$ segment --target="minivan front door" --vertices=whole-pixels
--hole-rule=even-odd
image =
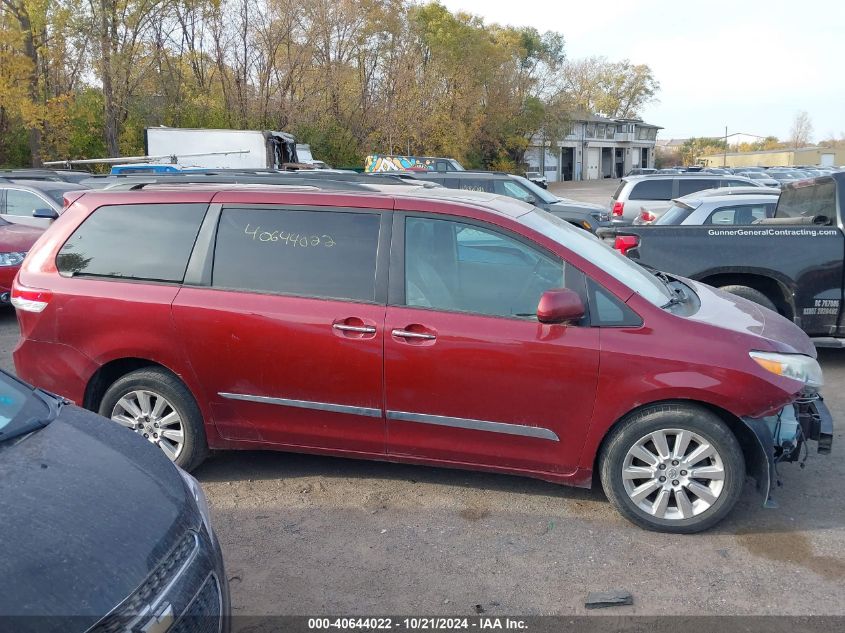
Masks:
[[[394,228],[394,249],[391,265],[391,291],[385,326],[385,396],[388,431],[388,454],[409,458],[534,472],[569,472],[575,469],[595,399],[599,357],[599,330],[587,327],[540,324],[534,316],[540,296],[546,290],[565,286],[583,289],[583,275],[546,252],[492,226],[448,220],[444,216],[408,217],[403,228],[399,217]]]
[[[250,208],[222,208],[214,247],[214,264],[209,287],[182,287],[173,305],[173,314],[187,353],[208,400],[217,429],[224,438],[295,447],[330,449],[366,453],[383,453],[385,427],[382,404],[383,329],[385,305],[377,290],[377,276],[386,273],[378,262],[381,214],[371,210],[310,210],[254,206]]]

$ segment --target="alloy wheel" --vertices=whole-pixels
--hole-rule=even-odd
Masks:
[[[722,493],[725,482],[725,467],[722,459],[712,443],[697,433],[684,429],[661,429],[648,434],[639,439],[628,451],[623,462],[622,473],[624,488],[632,502],[641,510],[656,518],[668,520],[689,519],[706,511],[716,503]]]
[[[147,390],[133,390],[123,395],[114,406],[111,415],[112,420],[136,432],[160,448],[169,459],[175,461],[183,450],[185,437],[182,419],[171,403],[160,394]]]

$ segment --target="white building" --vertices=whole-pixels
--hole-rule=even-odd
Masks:
[[[531,171],[541,171],[549,181],[574,180],[595,180],[603,178],[620,178],[636,167],[654,167],[656,136],[661,127],[646,123],[639,119],[615,119],[594,115],[581,115],[573,119],[569,132],[565,138],[554,143],[535,135],[524,157]],[[540,149],[545,146],[544,156]]]

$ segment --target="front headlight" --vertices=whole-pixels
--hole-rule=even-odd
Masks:
[[[183,469],[177,466],[178,471],[182,477],[190,493],[196,504],[207,532],[212,539],[215,537],[211,524],[210,512],[206,497],[198,481]]]
[[[777,375],[793,379],[813,388],[820,388],[824,385],[822,371],[818,362],[809,356],[798,354],[787,354],[752,351],[748,353],[756,363],[768,371]]]
[[[27,253],[25,252],[7,252],[5,253],[0,253],[0,267],[11,266],[15,266],[20,265],[23,261]]]

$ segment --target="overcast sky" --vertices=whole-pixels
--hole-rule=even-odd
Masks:
[[[440,0],[449,10],[463,10],[484,17],[485,21],[561,32],[565,36],[567,57],[574,58],[602,55],[612,60],[626,59],[651,66],[661,86],[657,101],[647,106],[642,114],[647,121],[665,127],[660,133],[661,138],[723,135],[727,124],[730,133],[740,132],[787,139],[796,113],[806,109],[814,126],[814,140],[845,134],[845,0],[736,0],[728,2],[669,0],[570,0],[519,2],[512,0]]]

